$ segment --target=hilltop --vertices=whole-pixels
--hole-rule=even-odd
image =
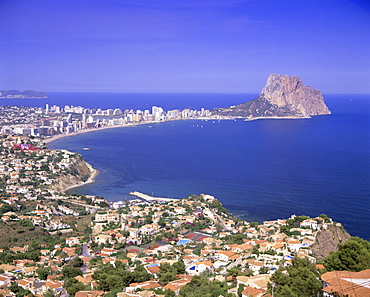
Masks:
[[[265,85],[258,98],[238,105],[227,108],[219,108],[214,110],[213,114],[224,116],[248,118],[252,119],[255,118],[305,118],[313,116],[331,114],[324,101],[321,91],[314,89],[303,84],[302,80],[297,76],[292,76],[276,74],[270,74]]]

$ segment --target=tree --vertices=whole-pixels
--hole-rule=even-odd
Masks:
[[[18,286],[16,282],[11,282],[11,283],[8,287],[9,290],[16,294],[17,297],[22,297],[31,294],[31,292],[19,286]]]
[[[173,291],[168,289],[164,290],[160,288],[156,288],[155,290],[154,288],[154,292],[159,295],[164,295],[166,297],[175,297],[176,295],[177,294]]]
[[[292,265],[290,266],[284,272],[283,268],[280,268],[272,275],[271,280],[274,285],[274,297],[286,297],[290,296],[295,297],[309,297],[316,296],[322,292],[322,285],[319,279],[319,274],[314,265],[306,258],[302,259],[298,258],[294,258],[292,261]],[[271,283],[269,286],[269,293],[273,292]]]
[[[268,274],[269,270],[269,268],[265,266],[262,266],[259,270],[259,274]]]
[[[82,273],[81,269],[69,265],[65,265],[62,270],[62,273],[65,278],[73,278],[79,275],[82,275]]]
[[[43,163],[40,168],[41,171],[50,171],[50,169],[47,163]]]
[[[43,297],[54,297],[54,292],[49,288],[43,295]]]
[[[251,228],[254,228],[258,226],[259,224],[259,222],[251,222],[250,225]]]
[[[177,269],[173,266],[167,263],[164,263],[160,265],[159,277],[159,281],[163,284],[165,285],[172,281],[176,280],[177,279],[176,275],[177,273]]]
[[[323,221],[326,223],[330,223],[331,221],[329,217],[325,214],[321,214],[319,217],[325,220]]]
[[[151,276],[151,274],[147,272],[145,268],[141,265],[137,265],[135,268],[132,276],[135,282],[144,282],[150,280]]]
[[[83,260],[79,257],[74,257],[69,263],[70,266],[77,267],[82,267],[84,264]]]
[[[65,286],[67,289],[67,293],[70,295],[74,296],[76,293],[85,289],[85,287],[82,283],[78,281],[74,278],[72,278],[67,281],[66,282]]]
[[[237,291],[238,296],[241,297],[242,295],[243,290],[244,292],[245,285],[244,284],[240,284]]]
[[[343,244],[338,244],[338,251],[334,252],[331,252],[329,256],[324,259],[324,264],[325,268],[329,271],[341,270],[346,270],[358,272],[359,271],[370,268],[370,242],[362,239],[358,237],[351,237],[348,241]]]
[[[212,282],[207,278],[203,276],[194,276],[190,282],[186,285],[180,289],[179,296],[182,297],[194,297],[205,296],[216,297],[223,296],[227,297],[236,296],[233,294],[228,292],[228,285],[224,282],[214,281]]]
[[[234,268],[227,269],[227,275],[231,276],[233,278],[234,282],[235,282],[237,275],[238,277],[241,273],[239,268],[237,267],[232,267]]]
[[[185,269],[185,264],[183,260],[181,258],[179,261],[173,264],[173,266],[177,271],[176,275],[177,274],[184,274],[186,270]]]
[[[40,268],[36,270],[37,275],[38,275],[41,280],[46,280],[48,275],[52,274],[51,273],[51,270],[48,268]]]
[[[133,272],[127,271],[125,265],[121,265],[116,260],[117,268],[111,264],[104,265],[100,270],[95,271],[92,277],[96,280],[99,285],[100,290],[109,291],[117,289],[122,289],[127,286],[131,283],[136,282],[143,282],[149,280],[151,276],[145,269],[142,265],[137,265]]]

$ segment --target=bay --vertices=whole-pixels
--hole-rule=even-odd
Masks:
[[[55,149],[66,149],[81,153],[86,160],[100,171],[95,182],[72,190],[77,193],[103,196],[111,202],[128,198],[128,193],[134,190],[161,197],[181,198],[193,194],[208,193],[219,199],[230,212],[250,221],[261,221],[288,217],[293,214],[315,216],[324,213],[343,224],[352,235],[370,239],[370,184],[369,180],[370,158],[370,95],[325,95],[326,102],[333,114],[298,120],[216,121],[186,120],[132,127],[109,129],[63,138],[50,143],[49,147]],[[58,104],[80,105],[86,107],[149,109],[153,105],[162,106],[166,109],[191,107],[196,108],[210,108],[233,105],[257,97],[251,94],[122,94],[56,93]],[[89,147],[90,151],[83,151],[83,147]]]

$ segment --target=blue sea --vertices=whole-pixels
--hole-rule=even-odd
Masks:
[[[289,217],[293,214],[315,216],[325,213],[345,226],[351,235],[369,239],[370,235],[370,95],[323,95],[332,115],[297,120],[215,121],[187,120],[98,131],[64,138],[48,144],[51,149],[66,149],[81,153],[85,159],[100,171],[95,183],[71,190],[77,193],[103,196],[111,202],[129,198],[128,193],[134,190],[161,197],[181,198],[193,194],[207,193],[217,197],[231,213],[250,221],[261,221]],[[165,110],[190,107],[199,109],[230,106],[256,98],[258,94],[147,94],[87,93],[51,93],[50,99],[34,100],[0,100],[1,105],[15,104],[41,106],[46,103],[60,105],[80,105],[85,107],[149,109],[153,105],[162,106]],[[83,151],[83,147],[89,147],[90,151]]]

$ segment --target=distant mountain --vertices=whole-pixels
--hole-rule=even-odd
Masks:
[[[38,98],[36,99],[43,98],[48,98],[48,94],[47,94],[43,92],[39,92],[32,90],[26,90],[22,92],[17,90],[1,90],[0,93],[0,98],[15,98],[19,99],[19,98],[23,99],[32,98]]]
[[[275,117],[300,118],[309,117],[317,115],[321,115],[332,114],[325,103],[321,92],[303,84],[301,79],[297,76],[293,76],[274,74],[270,74],[265,85],[260,94],[256,99],[234,106],[226,108],[219,108],[214,110],[213,114],[224,116],[250,118],[264,118]]]

